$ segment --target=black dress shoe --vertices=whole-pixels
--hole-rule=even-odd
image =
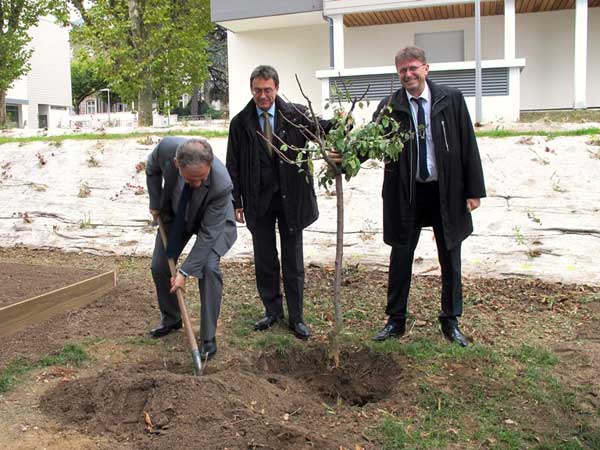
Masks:
[[[281,317],[277,316],[266,315],[266,316],[257,322],[256,322],[254,326],[254,330],[258,331],[262,331],[267,329],[274,325]]]
[[[302,322],[297,322],[293,323],[289,322],[289,328],[293,331],[294,335],[296,338],[304,340],[309,338],[310,334],[310,332],[307,326]]]
[[[171,325],[161,325],[152,329],[151,329],[149,333],[151,337],[156,338],[164,337],[172,331],[177,330],[182,328],[182,322],[181,320]]]
[[[207,340],[203,341],[201,346],[199,350],[200,352],[200,356],[202,360],[211,359],[215,354],[217,352],[216,339],[211,339],[213,340]]]
[[[466,338],[459,329],[457,325],[451,324],[452,325],[446,324],[442,324],[442,332],[444,336],[449,342],[456,343],[462,347],[468,347],[468,342]]]
[[[381,342],[393,337],[399,338],[405,334],[405,324],[389,323],[384,326],[384,328],[371,339],[374,341]]]

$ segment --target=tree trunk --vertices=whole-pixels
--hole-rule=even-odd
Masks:
[[[196,85],[193,89],[193,91],[192,96],[190,100],[190,115],[193,116],[197,116],[198,114],[199,91],[199,89]]]
[[[152,111],[152,107],[153,95],[151,82],[149,79],[145,79],[141,89],[138,93],[138,126],[152,126],[153,122]],[[129,16],[131,23],[132,32],[135,42],[144,42],[144,35],[143,20],[139,0],[128,0],[128,6]],[[140,59],[137,61],[145,61],[144,56],[140,54]]]
[[[0,129],[4,129],[6,126],[6,90],[1,90],[0,88]]]
[[[138,103],[139,107],[138,114],[138,126],[152,126],[153,122],[152,106],[153,96],[151,84],[148,80],[145,80],[143,87],[138,94]]]
[[[209,77],[203,84],[203,99],[206,104],[210,107],[212,100],[212,81]]]
[[[333,288],[334,298],[333,296],[334,308],[334,325],[329,334],[329,358],[334,361],[335,367],[339,367],[340,361],[340,336],[343,324],[342,308],[341,301],[341,284],[343,257],[344,210],[343,193],[343,176],[340,172],[336,177],[335,181],[336,193],[337,219],[336,238],[336,249],[335,268]]]

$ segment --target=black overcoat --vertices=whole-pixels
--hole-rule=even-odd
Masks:
[[[439,85],[427,80],[431,94],[431,129],[435,152],[440,198],[440,209],[445,240],[448,249],[455,247],[471,234],[473,230],[472,218],[466,207],[466,198],[482,198],[486,196],[482,166],[473,127],[463,95],[459,90],[443,85]],[[398,161],[387,163],[385,167],[382,195],[383,199],[383,220],[384,242],[393,246],[404,246],[409,243],[415,230],[415,198],[417,159],[415,129],[405,89],[402,88],[392,94],[390,105],[392,109],[391,114],[400,124],[401,130],[412,134],[412,138],[407,141]],[[380,103],[374,117],[377,116],[379,110],[388,104],[389,97],[385,97]],[[432,224],[421,224],[427,226]]]
[[[233,182],[233,194],[235,208],[243,208],[248,228],[252,229],[257,220],[260,186],[260,153],[265,151],[264,142],[257,132],[261,130],[255,104],[252,99],[243,110],[232,119],[229,130],[226,165]],[[285,217],[291,232],[302,230],[318,219],[318,210],[311,171],[307,163],[302,164],[302,171],[294,164],[290,164],[275,155],[279,179],[281,196]],[[288,145],[304,149],[307,144],[307,139],[296,125],[312,126],[300,111],[305,112],[305,107],[285,102],[278,96],[275,101],[276,106],[274,133]],[[285,153],[288,158],[295,161],[297,152],[288,149]],[[281,142],[274,137],[273,143],[280,148]]]

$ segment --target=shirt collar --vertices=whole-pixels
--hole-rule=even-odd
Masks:
[[[429,104],[431,95],[429,87],[426,81],[425,86],[425,87],[423,91],[420,96],[421,97],[415,97],[411,95],[407,90],[406,93],[410,105],[412,98],[421,98],[425,99],[428,104]]]
[[[271,107],[270,107],[268,111],[267,111],[270,117],[274,117],[275,109],[275,103],[274,101]],[[263,110],[256,106],[256,110],[259,117],[262,117]]]

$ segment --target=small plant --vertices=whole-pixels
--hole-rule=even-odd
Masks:
[[[541,241],[535,240],[530,244],[525,238],[521,231],[521,227],[517,225],[513,226],[513,230],[515,237],[515,241],[520,245],[524,246],[526,255],[530,258],[540,257],[542,253],[539,249],[533,247],[533,245],[541,245]],[[528,215],[529,218],[529,212]]]
[[[561,186],[560,182],[560,178],[555,171],[553,173],[550,178],[552,182],[552,188],[554,191],[562,193],[567,192],[567,190]]]
[[[40,152],[38,152],[34,155],[37,157],[38,161],[38,166],[41,167],[42,167],[47,164],[47,160],[44,155]]]
[[[93,154],[90,154],[89,158],[86,160],[88,167],[99,167],[100,165],[100,163]]]
[[[49,145],[53,147],[60,148],[64,142],[56,140],[54,141],[49,142]]]
[[[47,190],[48,186],[44,184],[32,183],[34,182],[28,184],[32,187],[31,188],[38,192],[44,192]]]
[[[142,145],[153,145],[154,143],[154,142],[151,136],[147,135],[137,140],[138,143]]]
[[[540,217],[535,216],[535,214],[531,211],[527,211],[527,217],[534,222],[540,225],[541,225],[541,219],[538,218]]]
[[[27,212],[18,212],[17,214],[18,218],[22,219],[23,223],[30,224],[32,223],[32,219],[29,216]]]
[[[518,145],[519,144],[524,145],[534,145],[534,141],[532,137],[530,136],[524,136],[517,140]]]
[[[363,220],[362,229],[361,227],[360,236],[361,240],[365,241],[370,241],[376,236],[377,232],[376,227],[375,229],[376,222],[368,218]]]
[[[86,198],[90,196],[91,194],[91,189],[87,183],[85,182],[84,182],[80,185],[78,195],[79,198]]]
[[[595,146],[600,146],[600,136],[593,136],[587,143],[588,145]]]
[[[591,158],[594,159],[600,160],[600,149],[596,150],[591,150],[589,149],[587,150],[590,155]]]
[[[96,228],[97,225],[93,224],[91,220],[91,213],[86,213],[88,214],[84,214],[84,218],[79,222],[80,229],[85,229]]]

